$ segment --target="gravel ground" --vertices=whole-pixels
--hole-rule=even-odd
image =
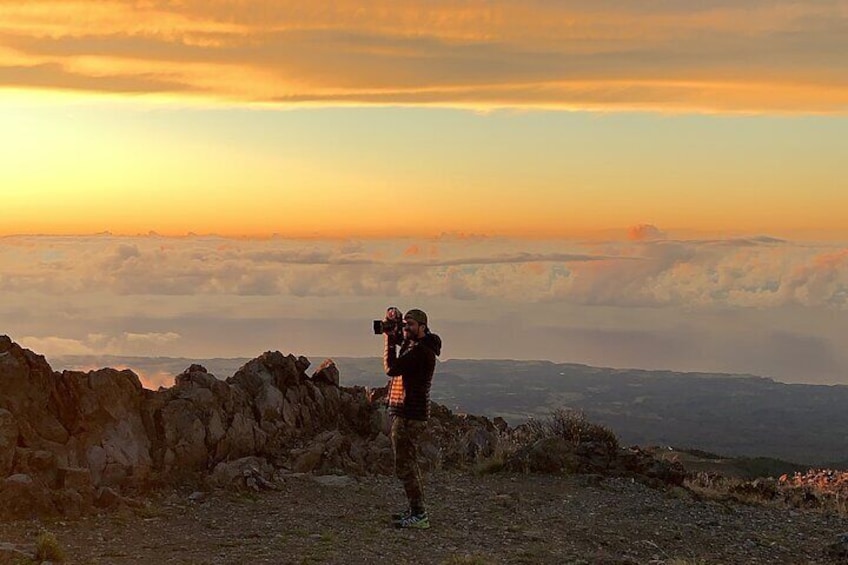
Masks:
[[[427,490],[432,527],[423,531],[393,530],[388,516],[402,507],[402,491],[395,481],[386,477],[317,479],[307,475],[285,476],[277,490],[253,494],[217,492],[191,496],[191,492],[172,491],[155,495],[142,508],[125,508],[110,513],[71,520],[10,522],[0,524],[0,542],[23,548],[33,545],[40,530],[46,529],[56,536],[70,563],[147,563],[212,564],[235,563],[371,563],[384,560],[395,563],[479,564],[486,563],[661,563],[682,565],[704,563],[829,563],[824,550],[848,529],[847,518],[810,511],[801,511],[775,506],[753,506],[699,499],[684,489],[658,490],[624,479],[589,476],[487,475],[481,477],[459,472],[441,472],[428,477]]]

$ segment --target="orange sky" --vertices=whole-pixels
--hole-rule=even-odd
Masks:
[[[706,233],[764,233],[816,237],[844,237],[848,192],[843,140],[848,139],[848,5],[844,2],[701,2],[694,6],[625,2],[457,2],[334,2],[331,6],[290,1],[143,2],[91,1],[0,2],[0,184],[4,191],[0,233],[216,233],[234,236],[421,236],[452,232],[539,236],[587,236],[642,223]]]

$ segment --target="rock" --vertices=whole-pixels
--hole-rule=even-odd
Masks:
[[[319,367],[313,375],[312,379],[317,382],[329,384],[338,387],[340,380],[340,373],[333,360],[327,358]]]
[[[27,563],[34,562],[35,556],[35,547],[24,547],[9,543],[0,543],[0,563]]]
[[[121,504],[123,500],[119,493],[110,487],[100,487],[95,496],[94,503],[96,507],[103,509],[109,509],[114,508]]]
[[[313,480],[324,486],[333,487],[346,487],[356,483],[356,480],[352,477],[344,475],[317,475],[313,476]]]
[[[161,412],[161,421],[164,443],[171,455],[165,467],[165,471],[172,472],[176,474],[185,474],[205,468],[209,457],[206,444],[206,428],[203,422],[204,411],[202,406],[196,406],[192,401],[184,399],[176,399],[167,403]]]
[[[8,476],[12,470],[16,447],[18,442],[18,427],[14,415],[9,411],[5,409],[0,409],[0,478]]]
[[[503,433],[507,433],[509,430],[509,425],[504,418],[499,416],[494,418],[493,423],[498,432]]]
[[[227,383],[239,386],[252,397],[256,396],[265,384],[274,384],[278,389],[283,390],[290,386],[297,386],[303,378],[303,373],[298,366],[298,360],[291,355],[285,356],[278,351],[264,353],[259,357],[250,361],[243,366],[231,377],[227,379]]]
[[[57,455],[53,452],[39,449],[17,448],[16,452],[14,469],[16,473],[28,475],[39,479],[43,484],[50,485],[56,484],[58,469]]]
[[[47,441],[57,444],[65,444],[69,438],[68,427],[73,426],[76,419],[76,396],[67,383],[54,373],[44,357],[22,348],[13,342],[6,336],[0,336],[0,408],[5,409],[13,415],[17,423],[23,446],[38,449]]]
[[[189,495],[188,500],[192,501],[193,502],[199,502],[203,501],[206,497],[206,493],[205,493],[201,491],[195,491]]]
[[[57,469],[58,481],[59,488],[71,489],[81,493],[91,491],[93,486],[90,469],[80,468],[73,468],[61,467]]]
[[[64,489],[53,492],[53,501],[62,516],[79,517],[90,511],[93,504],[93,491],[89,489],[85,494],[73,489]]]
[[[275,422],[281,418],[284,404],[284,397],[281,391],[275,386],[267,382],[259,392],[256,398],[255,405],[261,422]]]
[[[79,400],[79,413],[74,435],[79,455],[76,461],[67,461],[69,467],[87,463],[91,467],[93,484],[119,485],[131,480],[142,480],[151,474],[153,466],[151,455],[151,443],[144,423],[142,407],[145,398],[138,375],[128,370],[103,369],[86,373],[65,371],[62,378],[73,387]]]
[[[49,491],[42,483],[25,474],[15,474],[0,482],[0,516],[12,519],[31,518],[54,515],[58,512],[51,499]]]
[[[318,451],[314,450],[304,452],[297,457],[293,466],[293,471],[300,473],[309,473],[316,469],[321,462],[323,456],[323,452],[319,450]]]
[[[246,489],[257,490],[270,490],[275,488],[271,480],[275,471],[265,458],[258,457],[246,457],[235,461],[219,463],[214,469],[209,479],[210,485],[214,487],[242,490]]]

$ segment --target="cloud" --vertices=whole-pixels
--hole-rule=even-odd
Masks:
[[[660,239],[664,239],[667,235],[655,226],[650,224],[638,224],[640,225],[633,226],[628,229],[628,238],[632,241],[639,241]]]
[[[37,337],[33,336],[22,336],[18,341],[22,346],[40,354],[57,356],[68,355],[89,355],[94,354],[98,351],[86,343],[80,340],[54,336]]]
[[[36,308],[37,296],[102,296],[104,301],[139,301],[131,297],[207,297],[251,297],[257,300],[278,297],[391,297],[407,296],[502,300],[516,303],[557,302],[594,305],[705,308],[773,308],[792,304],[841,310],[848,309],[848,251],[840,244],[801,244],[765,237],[706,240],[657,239],[658,228],[639,228],[642,239],[596,243],[561,240],[539,241],[498,238],[439,240],[438,248],[431,240],[369,240],[355,243],[314,240],[132,237],[10,237],[0,239],[0,290],[7,296],[28,296],[26,304]]]
[[[503,2],[440,0],[397,3],[379,0],[333,2],[332,6],[283,0],[130,3],[114,1],[57,0],[46,2],[0,2],[1,85],[76,90],[89,92],[164,93],[244,103],[323,104],[431,104],[476,108],[519,107],[619,110],[646,109],[666,111],[845,113],[848,84],[842,71],[848,61],[844,38],[848,32],[848,15],[842,2],[741,1],[737,2],[662,3],[549,1]]]
[[[143,334],[135,333],[125,333],[124,337],[128,343],[137,344],[153,344],[155,345],[172,342],[180,339],[181,337],[178,333],[172,332],[167,332],[165,333],[147,333]]]

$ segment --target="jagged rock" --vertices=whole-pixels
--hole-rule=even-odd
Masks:
[[[57,483],[60,488],[71,489],[81,493],[89,492],[93,490],[93,483],[90,469],[83,468],[75,468],[59,467],[57,475]]]
[[[275,386],[267,382],[259,392],[257,396],[255,405],[261,422],[275,422],[281,418],[284,401],[284,397],[281,391]]]
[[[137,375],[129,370],[102,369],[86,373],[66,371],[61,377],[72,386],[79,401],[73,440],[75,447],[67,460],[60,460],[61,465],[74,466],[85,465],[91,469],[94,484],[120,485],[130,480],[144,479],[151,473],[153,464],[150,456],[151,446],[142,415],[142,405],[144,401],[143,387]]]
[[[5,477],[11,472],[14,459],[18,436],[18,428],[17,423],[12,413],[5,409],[0,409],[0,477]]]
[[[161,418],[165,443],[168,447],[165,456],[165,471],[189,472],[205,468],[209,457],[206,445],[206,428],[201,418],[205,410],[198,408],[191,400],[177,399],[168,403],[162,411]]]
[[[58,510],[51,500],[50,492],[44,484],[25,474],[15,474],[4,479],[0,484],[0,516],[13,519],[28,518],[58,514]]]
[[[258,457],[247,457],[231,462],[222,462],[216,465],[208,481],[213,487],[257,490],[266,490],[274,488],[272,480],[274,469],[266,459]]]
[[[319,367],[312,377],[314,381],[321,382],[335,386],[339,386],[340,378],[340,373],[333,360],[327,358]]]
[[[50,451],[25,448],[17,448],[16,452],[14,469],[15,473],[29,476],[36,477],[43,483],[49,485],[56,484],[58,469],[58,464],[56,454]]]
[[[34,515],[59,511],[76,515],[94,505],[105,507],[132,503],[120,495],[124,486],[141,487],[148,481],[175,481],[209,473],[212,484],[257,490],[272,488],[273,464],[301,473],[392,474],[394,466],[386,408],[366,387],[339,387],[339,370],[331,360],[324,361],[310,379],[306,375],[308,359],[270,351],[247,363],[224,382],[199,365],[192,365],[174,378],[174,387],[146,391],[132,371],[53,372],[43,357],[21,348],[4,336],[0,338],[0,481],[13,472],[0,489],[0,510],[31,508]],[[502,452],[501,442],[524,444],[507,463],[515,469],[543,472],[575,471],[635,475],[667,484],[681,484],[684,474],[672,464],[660,462],[648,453],[620,450],[612,443],[545,438],[528,443],[512,433],[504,420],[454,414],[443,406],[432,404],[432,417],[420,446],[422,468],[465,467]]]
[[[116,507],[122,503],[123,499],[119,493],[110,487],[100,487],[95,496],[94,503],[96,507],[103,509],[108,509]]]
[[[6,336],[0,336],[0,408],[6,409],[14,416],[18,426],[21,442],[24,447],[39,448],[47,442],[55,444],[65,444],[69,438],[68,427],[73,425],[76,413],[76,396],[62,379],[57,378],[43,356],[38,355],[15,344]]]
[[[309,360],[304,356],[298,356],[295,362],[296,366],[298,370],[301,374],[305,373],[311,364]]]
[[[261,391],[265,384],[272,384],[281,390],[285,390],[288,386],[296,386],[302,381],[304,376],[298,364],[298,360],[292,355],[284,356],[280,351],[264,353],[259,357],[248,362],[231,377],[227,379],[227,383],[239,386],[254,398]]]
[[[93,490],[82,493],[74,489],[67,488],[52,492],[52,499],[60,514],[72,517],[78,517],[90,511],[93,506]]]

